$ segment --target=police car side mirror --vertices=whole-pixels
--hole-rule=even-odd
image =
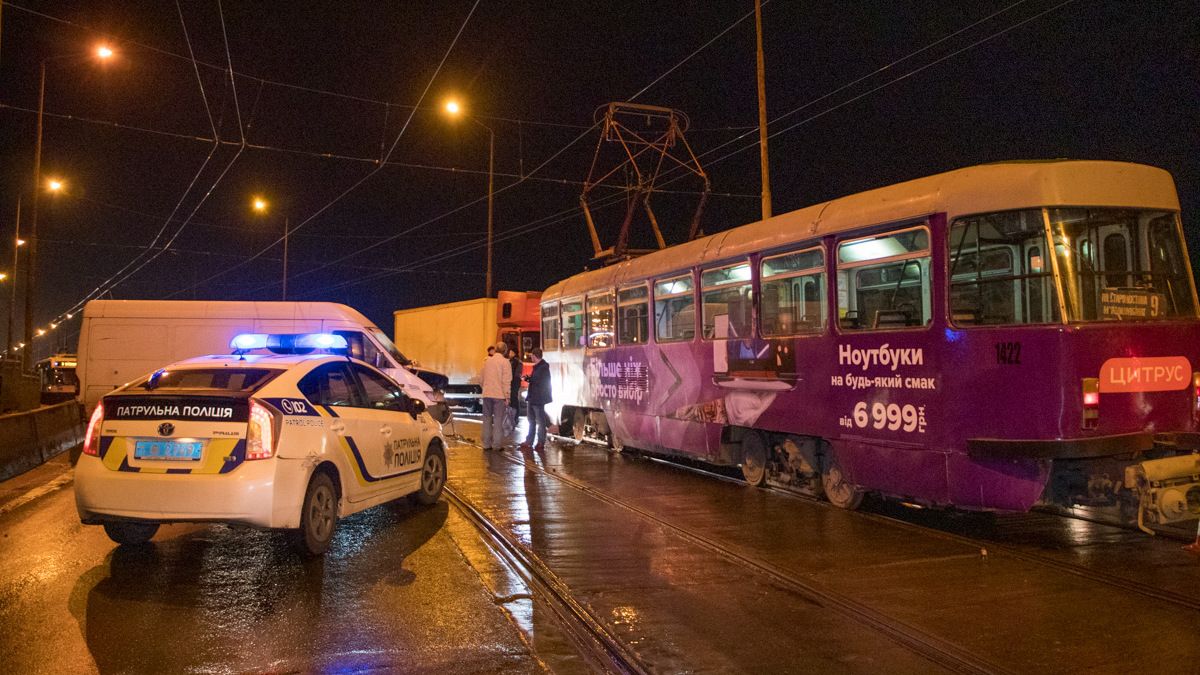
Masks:
[[[414,419],[426,411],[426,406],[424,402],[418,399],[411,399],[409,407],[409,412],[413,415]]]

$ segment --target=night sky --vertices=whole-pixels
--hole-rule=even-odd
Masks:
[[[479,2],[363,2],[225,2],[222,7],[218,2],[4,1],[0,29],[0,232],[0,267],[9,268],[17,194],[31,187],[39,62],[47,61],[43,175],[63,177],[67,193],[41,202],[37,320],[45,325],[124,269],[104,295],[113,298],[278,299],[284,217],[291,223],[289,297],[350,303],[390,331],[394,309],[479,297],[483,294],[488,132],[467,120],[449,121],[438,108],[453,93],[496,135],[496,288],[536,291],[591,264],[592,249],[577,201],[597,143],[593,111],[612,100],[678,107],[692,120],[686,136],[711,177],[713,192],[701,224],[710,233],[758,219],[759,185],[753,15],[753,2]],[[773,0],[763,10],[772,181],[776,214],[879,186],[979,163],[1032,158],[1112,159],[1152,164],[1173,173],[1194,258],[1200,249],[1200,112],[1200,6],[1194,0],[1133,2],[1098,0],[850,3]],[[699,183],[681,179],[655,202],[669,243],[681,242]],[[603,233],[612,238],[621,208],[596,210]],[[118,57],[102,67],[86,54],[105,40]],[[255,193],[272,202],[266,217],[250,211]]]

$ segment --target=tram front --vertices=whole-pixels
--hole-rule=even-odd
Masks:
[[[1050,470],[1043,501],[1060,506],[1114,507],[1143,527],[1200,517],[1200,322],[1197,318],[1197,300],[1171,178],[1158,170],[1146,176],[1149,207],[1051,207],[992,213],[956,219],[949,228],[950,318],[957,328],[981,327],[990,335],[996,366],[973,404],[1000,413],[986,433],[967,440],[968,455],[980,460],[1042,461]]]

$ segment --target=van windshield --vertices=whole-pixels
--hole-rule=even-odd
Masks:
[[[141,388],[150,391],[191,391],[250,392],[264,385],[283,371],[276,369],[252,368],[201,368],[203,369],[159,370],[129,385],[126,390]]]
[[[411,360],[404,356],[390,339],[380,329],[371,327],[369,330],[379,343],[400,365],[405,366],[410,364]]]

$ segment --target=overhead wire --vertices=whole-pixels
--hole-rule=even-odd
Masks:
[[[1008,26],[968,45],[912,70],[849,100],[838,104],[804,120],[772,133],[770,138],[790,131],[812,120],[836,110],[894,83],[904,80],[930,67],[987,42],[1075,1],[1065,0],[1059,4]],[[1012,4],[882,67],[871,73],[782,115],[771,122],[783,119],[873,75],[886,70],[943,42],[948,39],[1012,9],[1026,1],[1020,0]],[[334,290],[381,278],[391,273],[406,272],[418,267],[476,250],[485,244],[473,242],[405,266],[394,268],[392,272],[382,272],[359,279],[354,279],[321,289],[325,291]],[[543,222],[535,221],[519,228],[518,236],[558,223],[580,211],[577,206],[554,215],[563,217]],[[711,161],[707,165],[717,164],[738,153],[758,147],[758,141]],[[617,195],[610,195],[597,201],[595,207],[608,206],[618,202]],[[669,179],[663,185],[688,177],[684,174]],[[700,155],[702,158],[728,143]]]
[[[242,145],[168,240],[163,247],[155,249],[156,245],[166,231],[181,206],[192,190],[213,155],[220,146],[218,127],[212,117],[202,77],[197,66],[195,71],[202,98],[204,99],[215,141],[213,147],[205,161],[146,250],[141,253],[70,308],[59,314],[59,317],[77,311],[89,300],[102,295],[129,278],[165,252],[178,237],[241,156],[245,149],[244,134]],[[195,65],[194,50],[187,30],[185,17],[177,0],[176,4],[178,9],[182,29]],[[223,31],[223,39],[225,43],[231,83],[233,79],[233,67],[227,37]],[[218,0],[218,8],[223,28],[224,24],[223,10]],[[238,118],[239,131],[241,130],[240,111],[239,107]],[[155,250],[149,257],[145,257],[151,250]],[[235,99],[235,108],[239,106]]]
[[[390,147],[379,165],[298,224],[292,231],[298,231],[334,205],[384,168],[384,166],[394,152],[418,109],[415,105],[410,111],[408,116]],[[480,0],[476,0],[446,50],[418,99],[417,107],[424,99],[468,24],[479,4]],[[280,238],[245,261],[215,274],[195,285],[202,285],[231,272],[253,261],[272,247],[283,241],[283,237]],[[167,296],[168,298],[191,289],[187,288]]]

